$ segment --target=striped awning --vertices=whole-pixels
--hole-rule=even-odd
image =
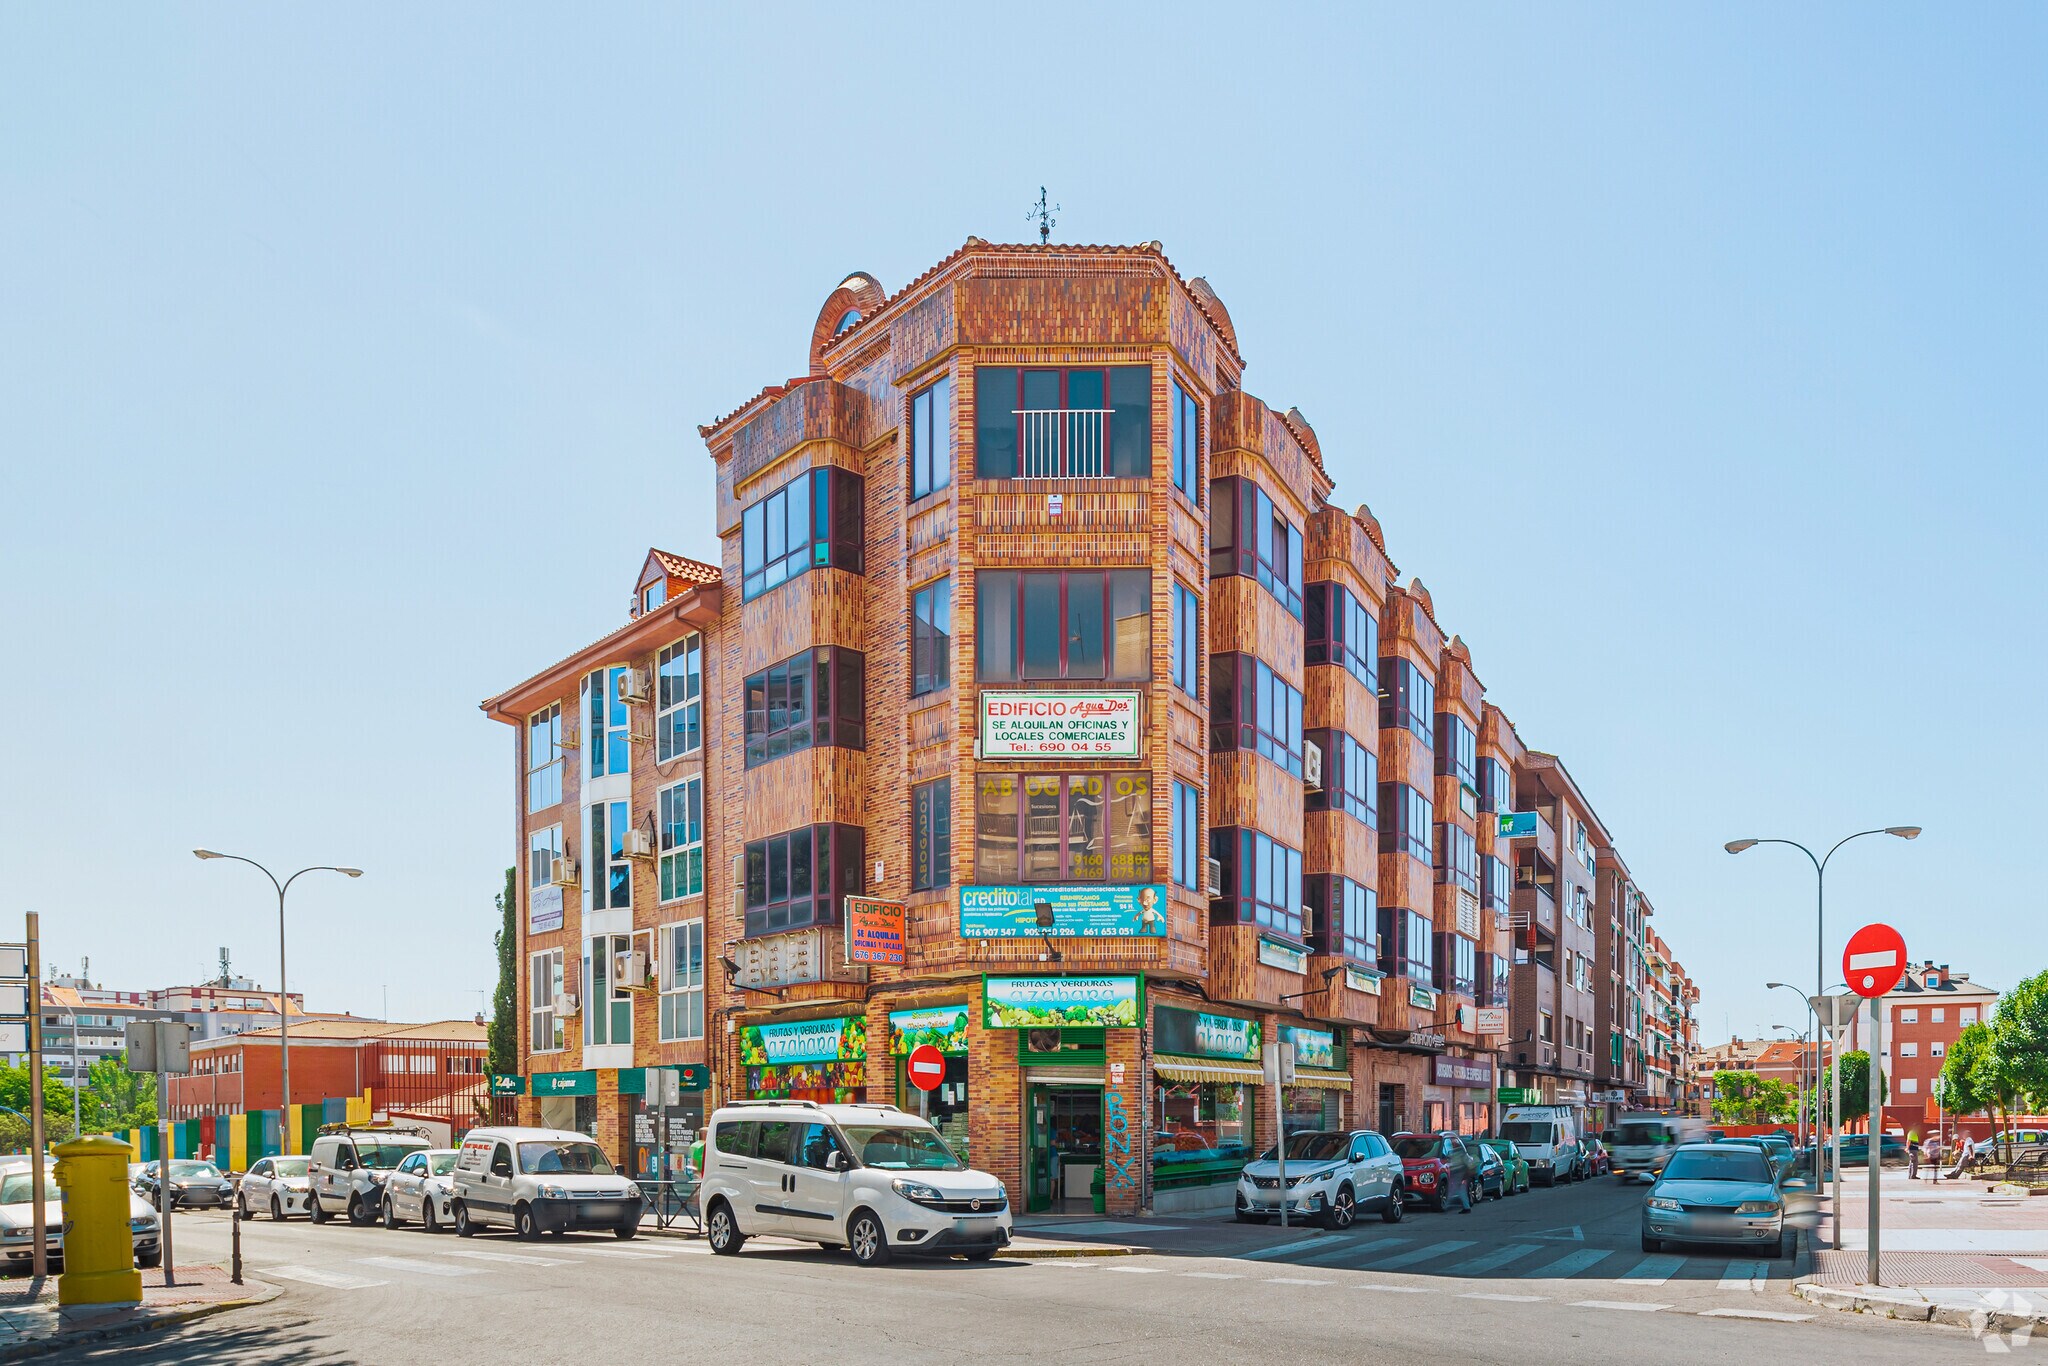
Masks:
[[[1172,1055],[1157,1055],[1154,1061],[1154,1070],[1158,1075],[1182,1082],[1240,1082],[1259,1083],[1264,1077],[1260,1066],[1254,1063],[1195,1058]]]
[[[1352,1088],[1352,1078],[1346,1073],[1326,1070],[1297,1067],[1295,1078],[1289,1085],[1348,1091]]]

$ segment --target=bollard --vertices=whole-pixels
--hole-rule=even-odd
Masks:
[[[231,1283],[238,1285],[243,1284],[241,1237],[240,1225],[244,1217],[243,1206],[238,1198],[231,1214],[232,1239]]]
[[[62,1193],[64,1269],[59,1278],[59,1305],[134,1306],[142,1300],[142,1278],[136,1269],[131,1224],[130,1191],[127,1182],[129,1145],[102,1135],[58,1145],[55,1180]]]

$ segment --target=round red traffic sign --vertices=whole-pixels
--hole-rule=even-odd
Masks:
[[[1843,964],[1844,980],[1853,992],[1865,998],[1880,997],[1892,990],[1903,977],[1907,965],[1906,946],[1898,931],[1884,923],[1873,923],[1860,928],[1850,938],[1844,950]]]
[[[907,1063],[908,1076],[912,1085],[923,1091],[934,1091],[942,1084],[945,1074],[945,1057],[937,1047],[929,1044],[917,1046],[908,1056]]]

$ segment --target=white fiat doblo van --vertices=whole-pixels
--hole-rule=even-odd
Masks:
[[[583,1133],[536,1128],[474,1128],[464,1137],[452,1174],[452,1212],[457,1234],[467,1237],[488,1226],[511,1227],[521,1240],[585,1229],[610,1229],[620,1240],[635,1237],[643,1209],[640,1187],[615,1169],[600,1147]]]
[[[963,1256],[972,1261],[986,1261],[1011,1240],[1012,1222],[1006,1190],[994,1176],[965,1167],[928,1122],[888,1105],[758,1101],[721,1108],[711,1116],[699,1201],[708,1242],[716,1254],[736,1254],[749,1236],[766,1235],[847,1247],[862,1266],[880,1264],[893,1255]]]

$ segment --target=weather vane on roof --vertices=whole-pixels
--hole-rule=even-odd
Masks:
[[[1042,245],[1049,241],[1049,234],[1056,221],[1055,215],[1061,211],[1062,206],[1058,204],[1048,205],[1046,188],[1041,186],[1040,197],[1035,206],[1027,213],[1026,221],[1038,223]]]

